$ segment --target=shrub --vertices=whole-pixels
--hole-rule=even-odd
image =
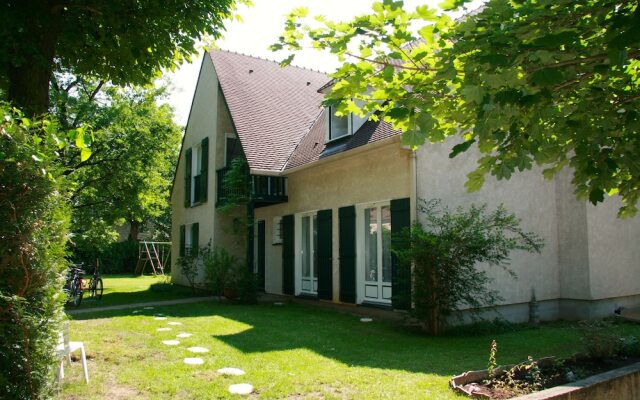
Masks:
[[[88,271],[93,270],[89,266],[95,265],[96,259],[100,259],[100,272],[105,274],[134,273],[136,268],[138,257],[138,243],[132,240],[128,240],[123,242],[115,242],[108,243],[99,247],[91,243],[86,245],[84,241],[73,248],[73,253],[72,258],[75,263],[84,263]]]
[[[236,278],[239,266],[237,258],[223,248],[213,248],[211,251],[208,247],[201,250],[205,277],[205,282],[214,295],[222,295],[224,288]]]
[[[614,357],[619,353],[623,345],[623,338],[615,332],[613,326],[610,322],[601,320],[593,321],[581,321],[579,325],[581,340],[585,348],[586,353],[592,358],[599,359]]]
[[[187,281],[191,289],[195,291],[196,285],[196,279],[198,275],[198,261],[199,257],[194,254],[188,254],[177,258],[176,262],[177,266],[182,275]]]
[[[246,267],[241,270],[233,284],[238,301],[243,304],[257,304],[258,293],[257,276]]]
[[[62,289],[66,267],[65,248],[70,215],[65,182],[59,162],[59,152],[65,151],[66,141],[57,135],[57,125],[45,120],[31,121],[25,118],[16,110],[0,103],[0,222],[0,312],[0,399],[39,399],[51,396],[55,361],[55,347],[63,315],[64,294]]]
[[[492,212],[487,212],[487,206],[472,206],[467,210],[458,207],[454,213],[446,207],[441,207],[439,200],[426,201],[419,199],[418,210],[424,218],[425,224],[415,223],[411,229],[405,230],[400,238],[394,238],[394,252],[402,265],[414,264],[411,300],[415,306],[413,310],[414,315],[425,323],[430,333],[435,335],[439,334],[447,319],[454,315],[461,317],[460,308],[468,306],[473,318],[478,319],[479,307],[493,307],[501,298],[498,292],[487,287],[491,281],[486,272],[476,268],[477,263],[485,263],[502,268],[515,277],[514,273],[507,268],[511,250],[539,251],[543,244],[542,240],[533,233],[524,232],[520,227],[518,219],[501,207]]]

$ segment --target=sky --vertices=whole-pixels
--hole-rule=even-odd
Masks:
[[[282,58],[268,49],[269,45],[274,44],[284,27],[285,17],[292,9],[303,6],[309,8],[309,15],[323,15],[334,21],[347,21],[358,15],[366,14],[370,11],[373,0],[253,0],[253,7],[240,6],[238,11],[243,21],[228,21],[225,25],[226,31],[223,38],[216,41],[216,46],[222,49],[278,61]],[[175,121],[183,127],[186,123],[202,60],[202,54],[193,57],[193,62],[183,64],[181,68],[164,76],[170,83],[170,94],[167,102],[173,106],[175,111]],[[333,55],[309,49],[298,53],[293,64],[325,72],[330,72],[336,69],[339,64]],[[405,9],[413,9],[418,5],[427,4],[435,8],[441,0],[405,0]],[[473,9],[481,4],[483,0],[474,0],[469,7]]]

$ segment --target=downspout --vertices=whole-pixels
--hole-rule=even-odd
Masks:
[[[410,201],[410,217],[412,224],[417,222],[417,195],[418,191],[417,172],[417,159],[416,150],[411,150],[411,178]]]

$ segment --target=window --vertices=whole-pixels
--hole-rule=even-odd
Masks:
[[[282,217],[274,217],[273,221],[272,242],[273,245],[279,244],[283,244],[282,229]]]
[[[236,158],[243,158],[243,153],[241,143],[239,139],[235,135],[231,134],[225,134],[225,166],[229,167],[232,161]]]
[[[201,142],[186,150],[185,159],[185,193],[184,206],[188,208],[207,201],[208,183],[208,138],[204,138]]]
[[[348,135],[350,134],[350,114],[347,116],[335,116],[335,107],[328,107],[329,116],[328,133],[328,141],[334,140]]]
[[[199,248],[199,224],[195,223],[190,225],[180,225],[180,249],[179,253],[181,257],[192,255],[197,255]]]

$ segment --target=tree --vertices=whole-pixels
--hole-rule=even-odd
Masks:
[[[428,141],[437,142],[454,135],[461,142],[452,148],[451,158],[476,145],[482,155],[475,170],[469,173],[466,185],[470,191],[480,189],[488,173],[499,179],[509,179],[515,172],[541,166],[545,177],[550,178],[565,167],[571,167],[576,194],[596,204],[603,201],[606,195],[618,194],[623,202],[619,216],[635,215],[640,191],[640,15],[639,3],[623,0],[543,0],[535,2],[510,0],[489,0],[481,9],[454,20],[441,10],[420,6],[413,11],[404,11],[402,1],[385,1],[373,4],[373,12],[345,23],[337,23],[318,18],[320,26],[305,23],[306,9],[297,9],[291,13],[283,34],[271,48],[297,50],[310,38],[313,47],[330,50],[344,62],[334,75],[334,86],[324,102],[343,112],[374,113],[371,118],[384,118],[403,131],[403,142],[415,148]],[[442,5],[445,10],[461,10],[466,0],[447,0]],[[293,54],[282,63],[292,62]]]
[[[164,95],[167,88],[139,87],[123,89],[85,78],[67,75],[57,77],[53,83],[52,97],[53,109],[63,127],[72,128],[82,125],[90,127],[92,132],[91,155],[84,160],[76,155],[65,158],[66,173],[73,183],[71,199],[74,215],[74,231],[78,235],[89,232],[90,237],[103,237],[106,241],[109,235],[104,233],[113,230],[113,226],[127,222],[130,227],[130,238],[136,242],[141,225],[169,213],[169,194],[181,139],[181,129],[172,121],[173,113],[169,105],[157,105]]]
[[[219,37],[224,18],[229,17],[234,5],[234,0],[218,0],[116,1],[88,0],[83,1],[53,0],[10,0],[0,3],[0,89],[5,92],[9,100],[26,112],[40,114],[47,111],[49,95],[48,88],[52,72],[61,69],[69,69],[79,75],[94,76],[117,85],[132,84],[144,84],[156,77],[160,69],[173,69],[195,51],[195,44],[205,35]]]

